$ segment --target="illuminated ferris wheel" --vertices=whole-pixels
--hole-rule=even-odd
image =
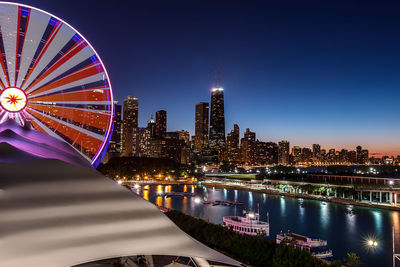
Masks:
[[[94,165],[98,164],[109,140],[112,127],[113,109],[113,99],[111,86],[106,69],[97,53],[81,34],[68,24],[60,19],[44,11],[29,6],[5,2],[0,2],[0,124],[9,119],[13,119],[22,124],[29,120],[34,128],[69,143]]]

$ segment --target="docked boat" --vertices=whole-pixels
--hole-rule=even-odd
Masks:
[[[327,249],[327,241],[316,238],[308,237],[301,235],[293,233],[281,233],[276,236],[276,244],[283,244],[293,246],[302,250],[306,250],[310,252],[312,256],[322,259],[332,257],[332,250]]]
[[[254,236],[259,235],[266,237],[270,236],[269,235],[269,222],[260,221],[259,213],[253,212],[247,212],[244,209],[244,216],[224,216],[223,218],[224,226],[228,227],[235,231],[240,233]]]
[[[191,197],[195,195],[193,193],[183,192],[168,192],[170,193],[166,193],[165,196],[165,197],[169,198],[170,197]]]

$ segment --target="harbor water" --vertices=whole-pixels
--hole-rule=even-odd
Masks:
[[[223,216],[242,215],[243,209],[256,211],[259,207],[260,213],[260,219],[266,221],[269,213],[270,231],[270,238],[275,239],[277,233],[289,231],[307,236],[320,238],[328,241],[328,247],[333,250],[333,258],[342,259],[349,252],[355,252],[365,264],[371,265],[373,258],[375,263],[381,266],[392,266],[392,252],[393,248],[392,227],[394,231],[394,239],[396,250],[400,251],[400,212],[372,208],[360,207],[320,201],[294,198],[232,189],[219,189],[197,185],[180,185],[166,186],[156,185],[140,187],[132,190],[147,200],[159,206],[181,211],[187,214],[221,225]],[[216,201],[214,200],[236,201],[244,203],[238,206],[206,205],[202,204],[203,201]],[[181,196],[165,197],[167,192],[184,192],[193,193],[193,196]],[[373,253],[368,246],[366,241],[370,239],[377,240],[378,246]]]

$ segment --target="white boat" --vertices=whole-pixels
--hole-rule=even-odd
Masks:
[[[269,222],[260,221],[259,217],[259,213],[253,212],[247,212],[243,210],[244,216],[224,216],[223,221],[225,226],[233,230],[242,234],[252,235],[253,236],[260,235],[265,237],[269,237]]]
[[[283,244],[295,247],[295,248],[299,248],[302,250],[306,250],[310,252],[312,256],[323,259],[323,258],[327,258],[332,257],[332,250],[327,249],[327,241],[316,238],[308,237],[301,235],[293,233],[281,233],[276,236],[276,244]]]

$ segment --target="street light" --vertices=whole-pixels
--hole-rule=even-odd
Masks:
[[[374,265],[374,259],[375,249],[377,248],[378,244],[378,242],[374,240],[370,239],[369,239],[367,243],[368,245],[372,250],[372,264],[371,266],[373,267]]]

